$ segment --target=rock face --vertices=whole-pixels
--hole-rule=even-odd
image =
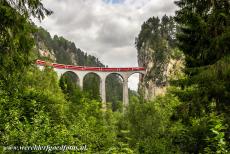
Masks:
[[[178,59],[173,58],[171,57],[164,63],[159,64],[159,62],[154,59],[152,55],[154,55],[154,50],[150,49],[152,48],[146,48],[148,49],[143,49],[144,54],[143,56],[141,51],[138,55],[138,60],[139,66],[144,67],[146,68],[146,72],[147,72],[144,77],[140,80],[139,87],[139,91],[141,92],[145,99],[149,100],[159,95],[164,95],[168,86],[169,86],[169,82],[167,82],[171,79],[174,79],[180,76],[182,73],[183,66],[184,66],[182,58]],[[156,68],[162,65],[162,67],[161,72],[158,72]]]
[[[172,17],[163,16],[161,20],[157,18],[153,17],[151,18],[142,25],[141,31],[138,36],[136,40],[136,47],[138,51],[138,63],[140,67],[145,67],[147,72],[144,77],[140,80],[139,87],[139,91],[145,99],[149,100],[159,95],[164,95],[166,91],[167,86],[170,85],[168,81],[172,78],[176,78],[181,72],[182,66],[183,68],[182,53],[176,48],[175,41],[176,26]]]
[[[145,67],[146,69],[146,73],[142,80],[140,80],[139,85],[139,91],[143,94],[145,99],[149,100],[158,95],[162,95],[165,93],[166,87],[166,78],[165,74],[167,71],[168,70],[164,70],[164,72],[160,74],[156,74],[156,70],[153,69],[156,68],[157,64],[159,67],[159,64],[155,61],[154,56],[152,56],[155,52],[153,49],[149,48],[142,48],[138,55],[138,63],[140,67]],[[163,67],[164,69],[167,68],[167,64],[166,63]]]

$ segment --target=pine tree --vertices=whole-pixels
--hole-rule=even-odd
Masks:
[[[194,120],[208,116],[213,112],[218,116],[223,115],[225,116],[225,120],[223,123],[230,125],[229,115],[230,108],[230,104],[229,100],[230,96],[230,40],[230,2],[227,0],[212,0],[210,1],[206,0],[202,1],[196,0],[181,0],[176,2],[180,9],[176,13],[175,19],[180,26],[180,30],[177,36],[179,49],[184,52],[185,58],[185,71],[186,77],[175,82],[173,82],[181,88],[175,92],[182,102],[184,102],[179,108],[178,117],[182,118],[183,123],[189,127],[194,140],[190,147],[192,147],[189,152],[195,153],[200,152],[207,146],[204,140],[207,138],[209,129],[206,125],[194,126]],[[217,147],[213,147],[212,151],[216,152],[218,151]],[[202,131],[196,128],[200,128],[203,126]]]
[[[33,38],[30,36],[33,30],[29,21],[29,16],[33,16],[41,20],[46,15],[52,12],[43,7],[42,3],[38,0],[33,0],[25,1],[17,0],[13,1],[9,0],[0,0],[0,13],[1,11],[0,18],[0,57],[0,80],[4,85],[0,87],[4,89],[8,89],[9,93],[13,93],[18,85],[18,83],[16,84],[15,80],[18,80],[22,78],[22,71],[24,71],[25,67],[29,65],[29,54],[33,46]]]
[[[177,36],[179,41],[178,46],[185,53],[186,67],[185,72],[188,78],[182,81],[184,86],[196,85],[195,90],[191,93],[201,97],[187,97],[187,99],[193,99],[198,103],[204,105],[214,99],[218,105],[228,105],[229,91],[229,80],[227,80],[229,76],[229,58],[230,50],[229,52],[230,42],[229,43],[230,35],[230,5],[229,1],[222,0],[218,1],[209,1],[205,6],[203,1],[196,1],[182,0],[175,3],[181,8],[177,13],[176,20],[181,26],[180,27],[181,32]],[[223,109],[221,106],[219,110]]]

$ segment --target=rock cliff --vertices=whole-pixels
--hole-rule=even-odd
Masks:
[[[138,51],[138,63],[140,67],[145,67],[147,72],[145,76],[140,80],[139,87],[139,92],[143,95],[145,99],[151,99],[158,95],[163,95],[165,92],[171,78],[175,78],[180,74],[183,67],[183,57],[182,53],[176,47],[176,41],[175,37],[176,31],[176,25],[172,17],[164,15],[161,20],[157,17],[153,17],[144,22],[141,28],[141,31],[136,39],[136,47]]]

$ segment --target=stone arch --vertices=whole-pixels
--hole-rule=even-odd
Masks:
[[[118,75],[122,80],[123,82],[124,78],[123,75],[117,72],[112,72],[106,75],[106,79],[109,77],[107,76],[114,75]]]
[[[88,72],[84,75],[83,80],[83,91],[87,92],[92,99],[100,100],[101,83],[101,79],[102,81],[100,74],[99,74],[95,72]]]
[[[142,76],[143,78],[145,74],[145,73],[141,71],[137,71],[130,73],[128,76],[129,79],[133,74],[138,74]]]
[[[135,90],[133,91],[138,91],[140,81],[143,81],[145,73],[141,71],[133,71],[135,72],[131,72],[128,76],[127,81],[128,79],[128,86],[129,88]]]
[[[106,76],[105,81],[106,100],[106,102],[110,103],[108,104],[112,109],[114,111],[122,111],[122,109],[123,103],[122,105],[123,99],[123,86],[124,78],[121,74],[116,72],[111,72],[113,73],[110,73]]]
[[[95,72],[88,72],[84,75],[83,80],[84,80],[87,75],[92,74],[97,75],[100,79],[101,81],[101,77],[99,73]]]
[[[75,72],[71,71],[67,71],[63,72],[60,76],[60,80],[59,83],[60,81],[60,86],[64,83],[70,84],[73,83],[77,83],[72,85],[74,85],[79,87],[80,85],[79,86],[80,82],[80,78],[79,77]]]

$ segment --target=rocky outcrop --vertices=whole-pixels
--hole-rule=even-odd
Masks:
[[[150,48],[145,48],[147,49],[142,49],[142,52],[139,52],[138,57],[138,63],[140,67],[145,67],[146,69],[146,73],[140,81],[139,84],[139,91],[141,92],[145,99],[149,100],[154,98],[155,97],[160,95],[164,95],[168,86],[169,86],[169,80],[175,79],[182,75],[182,70],[184,65],[183,62],[183,57],[182,57],[178,59],[171,56],[169,58],[165,63],[159,63],[161,62],[155,60],[154,55],[154,50]],[[158,67],[163,64],[161,72],[157,71],[157,67]]]
[[[160,20],[157,18],[153,17],[144,23],[136,41],[136,45],[138,52],[138,63],[140,67],[146,67],[146,73],[143,78],[140,79],[139,88],[139,93],[141,93],[144,98],[148,100],[153,98],[159,95],[164,95],[169,84],[169,80],[176,78],[180,75],[183,67],[183,58],[182,53],[176,48],[175,41],[175,32],[176,34],[175,24],[173,18],[165,16]]]

